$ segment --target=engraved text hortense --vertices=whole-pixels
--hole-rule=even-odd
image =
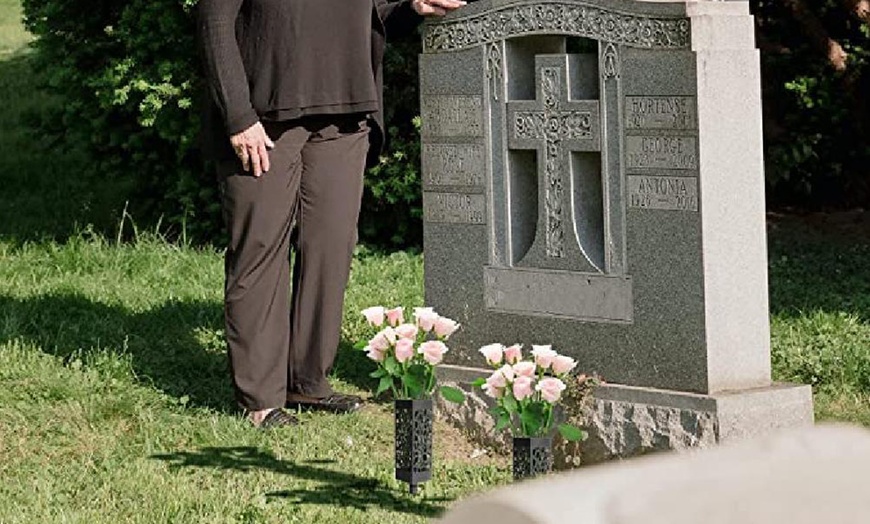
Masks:
[[[625,124],[628,129],[658,129],[691,130],[697,129],[697,124],[695,104],[695,97],[633,96],[627,96],[626,101],[626,111]]]

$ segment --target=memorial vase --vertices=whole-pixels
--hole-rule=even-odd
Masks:
[[[513,476],[515,481],[531,478],[548,473],[552,468],[553,461],[552,450],[552,438],[548,437],[539,437],[535,438],[525,437],[513,437]]]
[[[417,493],[419,485],[431,478],[433,422],[433,403],[431,399],[414,400],[406,399],[397,399],[395,403],[395,475],[397,479],[408,483],[411,495]]]

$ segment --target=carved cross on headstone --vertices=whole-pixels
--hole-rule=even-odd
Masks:
[[[594,271],[602,271],[601,263],[582,244],[582,239],[578,238],[576,221],[584,219],[575,215],[575,190],[572,177],[572,152],[600,151],[601,124],[599,100],[573,100],[571,94],[578,91],[571,83],[572,75],[584,73],[572,71],[572,67],[580,69],[579,55],[538,55],[535,59],[535,101],[507,101],[508,149],[537,151],[538,189],[538,219],[535,239],[525,258],[526,265],[563,266],[558,259],[585,259],[585,263],[578,265],[571,263],[570,267]],[[585,71],[597,94],[598,78],[597,71]],[[596,173],[597,182],[600,192],[600,175]],[[599,218],[596,229],[601,229]]]

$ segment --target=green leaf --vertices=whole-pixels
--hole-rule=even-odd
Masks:
[[[482,387],[486,382],[486,379],[482,378],[479,378],[471,383],[471,387],[478,389]]]
[[[379,382],[379,385],[374,396],[378,396],[392,387],[393,379],[389,376],[382,376]]]
[[[418,377],[410,373],[405,373],[401,378],[404,385],[409,389],[418,391],[422,390],[422,384]]]
[[[519,406],[515,398],[511,395],[506,393],[502,400],[502,404],[505,409],[511,413],[518,411]]]
[[[528,436],[538,436],[544,429],[544,417],[542,411],[539,409],[535,409],[536,404],[532,404],[526,409],[521,412],[520,419],[524,426],[528,432]]]
[[[500,431],[510,426],[511,420],[510,416],[503,413],[497,417],[496,426],[496,431]]]
[[[384,369],[380,367],[369,375],[372,378],[380,378],[385,376],[389,374]]]
[[[587,433],[572,425],[568,424],[562,424],[557,427],[560,433],[566,440],[575,442],[584,440],[588,437]]]
[[[391,355],[386,357],[383,364],[387,372],[391,375],[397,375],[400,369],[400,366],[394,356]]]
[[[460,404],[464,402],[466,398],[464,392],[457,388],[448,386],[443,386],[440,388],[440,392],[443,398],[448,401],[456,404]]]
[[[366,341],[360,341],[355,344],[354,344],[353,348],[357,350],[364,350],[368,345]]]

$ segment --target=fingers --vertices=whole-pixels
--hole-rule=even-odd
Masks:
[[[270,169],[270,161],[266,143],[262,143],[259,147],[258,153],[260,158],[261,163],[261,167],[264,173],[267,173]]]
[[[252,171],[254,176],[258,177],[267,172],[271,168],[269,158],[268,149],[274,148],[275,144],[269,137],[261,123],[257,122],[249,128],[230,137],[230,140],[235,152],[242,164],[243,169],[247,172]]]
[[[412,4],[413,7],[418,14],[425,16],[433,15],[438,16],[443,16],[449,11],[453,10],[466,5],[466,2],[462,0],[415,0]]]
[[[427,3],[434,8],[441,8],[443,12],[443,10],[453,10],[466,5],[466,2],[461,0],[426,0]]]
[[[250,171],[250,157],[247,151],[247,147],[242,146],[242,147],[236,149],[236,153],[241,161],[244,171]]]

